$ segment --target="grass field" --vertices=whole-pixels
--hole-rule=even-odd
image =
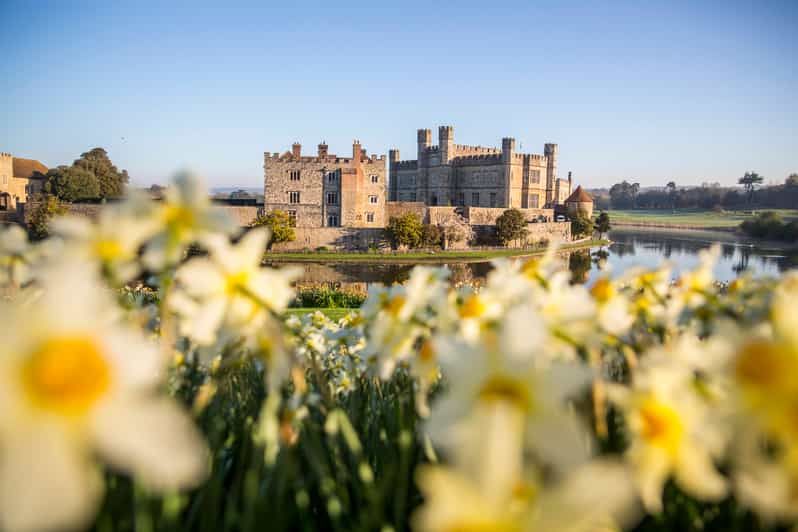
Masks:
[[[444,251],[432,252],[382,253],[311,252],[268,252],[264,254],[264,261],[293,262],[391,262],[439,262],[445,260],[468,261],[482,261],[500,257],[528,256],[543,253],[545,248],[538,249],[509,249]],[[606,244],[607,240],[591,240],[572,244],[565,244],[561,249],[569,249],[596,246]]]
[[[655,224],[701,228],[732,228],[737,226],[743,221],[752,217],[756,214],[767,211],[777,212],[786,220],[798,218],[798,210],[784,209],[763,209],[752,211],[726,211],[718,213],[711,210],[689,209],[681,209],[676,211],[666,210],[609,210],[611,223],[626,223]]]
[[[359,309],[339,308],[289,308],[285,313],[300,316],[320,311],[332,320],[337,320],[345,316],[350,312],[357,312]]]

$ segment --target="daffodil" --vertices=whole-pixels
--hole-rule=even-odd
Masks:
[[[712,412],[685,376],[690,373],[683,368],[666,365],[637,370],[631,390],[617,385],[610,388],[610,397],[622,410],[628,426],[631,442],[625,456],[632,469],[636,484],[646,508],[651,512],[659,512],[662,508],[662,492],[665,482],[672,476],[678,485],[688,493],[703,500],[718,500],[727,493],[726,479],[715,469],[714,460],[720,457],[725,445],[724,434],[715,425],[711,416]]]
[[[151,490],[168,490],[190,486],[203,478],[207,454],[199,433],[177,402],[158,393],[161,369],[158,349],[138,332],[119,325],[119,314],[111,297],[83,264],[65,261],[42,272],[40,280],[42,292],[36,303],[23,309],[10,303],[0,307],[0,327],[4,339],[0,347],[0,527],[7,530],[73,529],[87,527],[103,495],[101,463],[128,473]]]
[[[96,221],[80,216],[64,216],[53,221],[53,234],[67,240],[65,251],[99,266],[102,272],[115,282],[121,283],[132,280],[142,272],[139,257],[140,249],[144,242],[158,231],[158,222],[151,216],[152,210],[151,201],[137,196],[132,192],[130,197],[120,204],[108,205],[101,210]]]
[[[186,247],[193,243],[205,244],[208,237],[230,234],[236,229],[230,217],[222,210],[211,203],[205,181],[199,177],[184,172],[175,178],[174,182],[166,191],[163,201],[159,203],[153,216],[160,229],[146,245],[143,259],[146,266],[153,271],[161,271],[166,267],[176,265],[182,258]]]

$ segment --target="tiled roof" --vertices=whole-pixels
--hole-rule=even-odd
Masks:
[[[41,178],[47,173],[48,169],[44,164],[36,160],[13,157],[13,176],[19,178]],[[33,175],[38,172],[42,176]]]
[[[588,193],[582,189],[581,185],[566,199],[566,203],[570,202],[587,203],[592,203],[593,201],[592,197]]]

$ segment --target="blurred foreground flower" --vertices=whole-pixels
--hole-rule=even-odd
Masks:
[[[4,339],[0,347],[0,522],[6,530],[72,529],[89,525],[103,494],[103,483],[97,457],[113,469],[127,472],[152,490],[170,490],[196,484],[204,476],[206,448],[189,418],[173,400],[157,394],[161,368],[157,348],[138,332],[118,325],[119,313],[109,293],[82,263],[65,261],[41,274],[42,294],[35,303],[23,309],[11,303],[0,306],[0,333]]]

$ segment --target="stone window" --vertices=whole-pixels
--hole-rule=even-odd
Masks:
[[[534,183],[539,183],[540,181],[540,169],[530,170],[531,181]]]
[[[294,204],[299,204],[300,202],[300,192],[298,191],[289,191],[289,203]]]
[[[539,206],[539,196],[537,195],[530,195],[529,198],[529,208],[538,208]]]
[[[296,226],[297,218],[297,211],[295,210],[287,210],[288,218],[289,218],[289,222],[292,226]]]
[[[6,185],[7,183],[7,175],[3,175],[2,178],[2,184]]]
[[[378,204],[378,196],[374,195],[370,195],[369,198],[369,203],[372,204]]]
[[[458,196],[458,205],[463,206],[465,206],[465,194],[466,193],[460,192]]]
[[[338,197],[336,192],[328,192],[327,195],[327,205],[337,205],[338,203]]]
[[[490,207],[496,207],[496,203],[497,195],[495,192],[491,192],[490,195]]]
[[[438,204],[438,199],[437,195],[432,195],[430,201],[431,206],[437,206]]]
[[[409,201],[414,202],[416,201],[416,192],[411,192],[409,196]]]
[[[479,206],[479,193],[477,192],[473,192],[472,194],[471,201],[471,205],[474,206]]]
[[[374,221],[374,213],[372,212],[367,212],[366,215],[366,221],[370,223],[373,223]]]
[[[289,173],[289,177],[291,181],[299,181],[300,179],[300,170],[291,170]]]
[[[337,171],[332,171],[327,173],[327,182],[330,183],[335,183],[337,180]]]
[[[330,227],[337,227],[339,226],[339,222],[338,215],[336,214],[329,214],[327,220],[327,225]]]
[[[374,183],[379,183],[379,176],[375,174],[376,175],[371,175],[371,182]]]

